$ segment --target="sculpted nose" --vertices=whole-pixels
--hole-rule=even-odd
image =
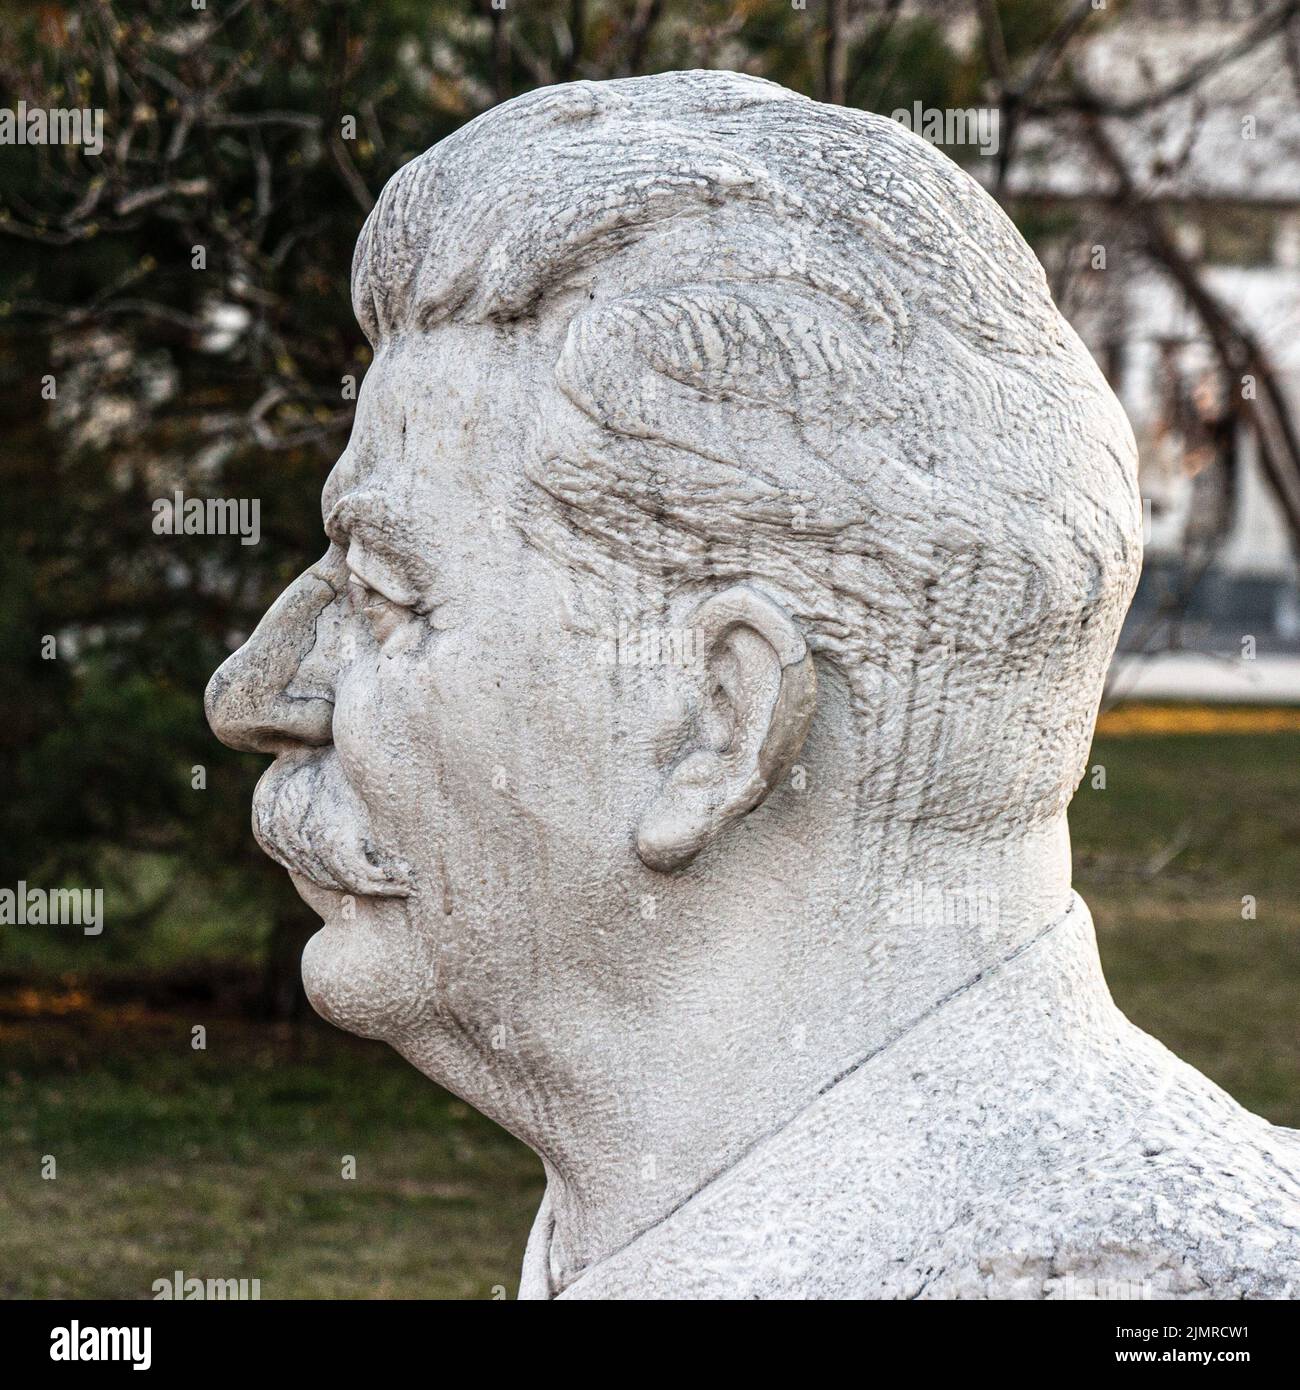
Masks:
[[[222,664],[210,680],[205,695],[205,711],[210,727],[220,740],[235,749],[277,753],[299,745],[321,746],[332,742],[333,693],[330,681],[311,674],[320,616],[336,597],[335,589],[310,570],[294,582],[270,608],[246,643]]]

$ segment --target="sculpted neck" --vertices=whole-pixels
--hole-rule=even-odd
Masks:
[[[842,1077],[1029,945],[1066,912],[1070,901],[1070,845],[1064,817],[1029,834],[974,847],[968,837],[874,835],[857,861],[867,866],[857,897],[827,893],[809,867],[771,863],[771,846],[756,846],[758,862],[731,861],[737,883],[719,885],[710,902],[733,905],[707,923],[709,942],[689,963],[689,985],[602,1040],[587,1078],[581,1065],[566,1079],[566,1105],[534,1143],[547,1167],[548,1191],[530,1253],[532,1271],[547,1267],[554,1292],[677,1209]],[[765,921],[755,921],[742,905],[754,902],[754,873],[765,884]],[[881,1107],[903,1104],[903,1096],[881,1095]]]

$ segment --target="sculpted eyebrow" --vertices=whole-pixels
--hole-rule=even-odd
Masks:
[[[381,582],[378,587],[393,587],[392,580],[383,585],[384,570],[390,571],[399,582],[397,587],[407,590],[407,598],[399,599],[396,593],[389,595],[398,601],[421,597],[430,591],[436,576],[436,569],[424,555],[429,547],[427,539],[422,542],[415,536],[407,518],[374,496],[354,495],[342,497],[332,510],[325,524],[326,535],[346,550],[357,544],[373,559]]]

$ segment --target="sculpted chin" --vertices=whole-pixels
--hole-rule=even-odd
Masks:
[[[396,173],[361,232],[351,275],[354,309],[374,348],[352,436],[323,490],[326,553],[287,590],[208,687],[209,722],[227,744],[275,756],[254,800],[254,832],[324,921],[302,963],[311,1002],[340,1027],[381,1039],[538,1152],[548,1181],[522,1272],[521,1297],[1059,1297],[1100,1280],[1155,1297],[1294,1297],[1300,1290],[1300,1148],[1127,1022],[1110,1001],[1085,904],[1072,893],[1066,807],[1083,771],[1105,671],[1141,564],[1135,443],[1119,404],[1049,296],[1041,269],[1008,220],[961,170],[896,124],[722,71],[544,88],[484,114]]]

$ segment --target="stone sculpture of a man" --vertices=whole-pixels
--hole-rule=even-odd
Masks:
[[[1066,806],[1083,770],[1105,669],[1140,566],[1140,509],[1130,427],[1091,359],[1051,302],[1040,267],[1004,215],[958,167],[895,124],[727,72],[691,72],[534,91],[479,118],[394,175],[363,230],[353,265],[354,307],[375,349],[351,440],[324,489],[327,554],[290,587],[210,684],[209,719],[227,744],[277,755],[255,796],[254,831],[324,921],[302,960],[312,1004],[339,1027],[382,1040],[532,1146],[548,1177],[521,1281],[522,1297],[1061,1296],[1101,1281],[1163,1296],[1300,1293],[1300,1148],[1127,1022],[1108,997],[1085,904],[1072,894]]]

